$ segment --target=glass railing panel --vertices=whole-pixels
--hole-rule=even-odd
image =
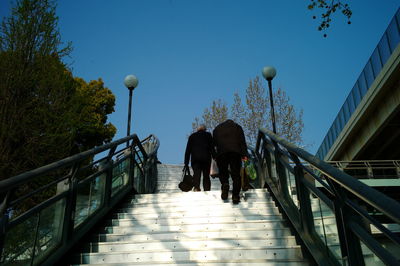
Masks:
[[[287,183],[289,195],[291,198],[291,199],[298,208],[300,208],[300,206],[298,201],[297,194],[296,183],[294,174],[288,169],[284,169],[286,170]]]
[[[382,36],[382,37],[378,45],[379,49],[379,52],[381,57],[382,65],[386,65],[385,64],[390,56],[391,54],[391,52],[389,46],[388,39],[386,33]]]
[[[357,107],[361,100],[361,95],[358,85],[357,81],[352,90],[352,92],[354,99],[355,108],[357,108]]]
[[[346,101],[349,109],[349,116],[350,118],[353,113],[355,109],[354,99],[353,94],[351,91]]]
[[[361,98],[361,100],[366,93],[368,89],[368,88],[365,77],[364,72],[362,72],[358,80],[358,84],[360,92]]]
[[[346,100],[343,106],[345,122],[345,126],[346,125],[350,118],[352,113],[350,111],[348,100],[347,102]]]
[[[361,246],[362,252],[364,259],[365,265],[372,266],[378,266],[385,265],[385,264],[379,257],[375,255],[373,251],[372,251],[362,242],[361,241]]]
[[[138,147],[136,147],[135,159],[142,162],[144,161],[144,155]]]
[[[330,136],[330,130],[328,130],[327,134],[324,140],[325,141],[326,141],[328,147],[332,146],[331,145]]]
[[[344,105],[343,105],[339,112],[340,121],[340,125],[339,132],[340,133],[344,127],[347,121],[346,120],[344,114]]]
[[[128,183],[129,177],[129,171],[130,167],[129,158],[128,158],[116,163],[113,168],[112,173],[111,196],[112,197]]]
[[[38,263],[44,258],[58,246],[60,245],[62,238],[62,231],[64,219],[65,203],[65,199],[61,199],[44,209],[40,213],[40,218],[37,237],[35,249],[35,253],[34,264]]]
[[[328,153],[329,149],[329,146],[327,142],[325,142],[325,151],[324,156]]]
[[[311,193],[310,199],[311,201],[312,210],[315,228],[317,234],[328,249],[334,254],[335,258],[338,262],[341,262],[341,253],[339,241],[339,236],[336,222],[336,218],[334,212],[329,208],[327,204],[320,199],[316,197]],[[327,252],[327,257],[330,254]]]
[[[400,41],[399,29],[398,29],[397,25],[396,18],[394,17],[391,22],[387,30],[387,34],[390,48],[391,48],[391,52],[393,53]]]
[[[395,18],[396,16],[397,23],[400,28],[400,11],[399,9],[396,13]]]
[[[33,253],[33,248],[35,240],[35,235],[38,224],[38,219],[39,215],[35,214],[25,221],[9,229],[5,235],[3,251],[1,262],[2,264],[17,265],[30,265]]]
[[[373,70],[375,74],[375,76],[378,76],[382,68],[382,64],[379,53],[378,46],[374,51],[371,57],[371,63]]]
[[[364,73],[365,75],[367,88],[369,88],[372,84],[375,79],[375,78],[370,61],[368,61],[364,69]]]
[[[333,125],[334,125],[336,133],[335,135],[338,135],[340,132],[341,128],[339,116],[337,116],[335,120]]]
[[[400,261],[400,247],[387,236],[384,234],[377,228],[374,225],[366,223],[367,231],[371,232],[373,238],[390,254],[394,256],[396,260]],[[376,255],[372,256],[372,252],[362,242],[362,248],[363,252],[366,262],[380,262],[380,259],[375,256]],[[386,223],[381,225],[385,227],[390,231],[398,236],[400,232],[400,225],[396,223]]]
[[[328,133],[328,143],[330,147],[332,146],[334,141],[333,136],[333,132],[332,127],[331,127]]]
[[[143,176],[141,171],[139,167],[136,165],[135,164],[134,171],[134,188],[135,188],[137,192],[142,193],[144,190],[143,180]]]
[[[89,214],[93,213],[103,205],[105,194],[105,192],[106,174],[102,174],[94,179],[91,183],[90,197],[89,204]]]
[[[93,178],[89,181],[83,182],[78,184],[75,213],[74,226],[77,227],[83,222],[93,213],[102,206],[104,199],[106,174],[105,173]]]

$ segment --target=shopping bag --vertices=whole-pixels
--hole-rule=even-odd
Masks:
[[[246,160],[244,164],[246,175],[247,175],[249,179],[254,180],[257,178],[257,173],[255,168],[254,163],[249,160]]]
[[[180,182],[178,186],[183,192],[187,192],[191,190],[192,190],[193,186],[193,178],[188,167],[184,167],[182,177],[182,181]]]
[[[216,162],[213,158],[212,160],[210,170],[210,176],[214,178],[218,177],[219,173],[219,170]]]
[[[243,164],[240,170],[241,184],[242,191],[246,191],[250,188],[249,181],[248,177],[245,170],[244,164]]]

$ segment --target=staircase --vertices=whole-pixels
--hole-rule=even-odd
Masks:
[[[82,245],[82,249],[72,257],[72,264],[133,265],[285,265],[310,265],[303,257],[301,249],[266,190],[262,189],[250,190],[242,194],[241,203],[233,206],[230,196],[226,202],[220,199],[220,184],[218,179],[212,180],[212,191],[204,192],[180,192],[177,186],[180,181],[182,172],[182,166],[172,165],[158,165],[158,193],[137,195],[127,199],[106,223],[105,227],[91,237],[90,242]]]

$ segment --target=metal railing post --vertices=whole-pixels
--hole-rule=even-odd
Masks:
[[[106,174],[105,191],[105,205],[103,206],[110,206],[112,193],[112,184],[113,172],[113,168],[114,164],[112,158],[114,154],[117,147],[118,146],[113,146],[109,151],[106,161],[106,167],[105,165],[106,170]]]
[[[129,182],[129,186],[132,187],[133,191],[135,191],[134,180],[135,182],[135,153],[133,150],[132,144],[129,148]]]
[[[0,263],[3,263],[2,258],[3,260],[3,255],[5,240],[6,227],[8,223],[8,219],[9,220],[7,215],[2,215],[4,216],[0,217],[0,231],[1,229],[0,236]]]
[[[279,183],[278,187],[285,199],[287,199],[289,198],[289,194],[287,182],[287,176],[283,165],[281,161],[280,162],[282,155],[280,151],[279,152],[278,144],[274,141],[273,141],[275,149],[274,153],[275,165],[276,172]]]
[[[9,219],[7,212],[8,201],[12,192],[13,191],[8,191],[4,196],[4,197],[1,204],[0,211],[0,257],[0,263],[2,262],[1,260],[3,257],[4,244],[5,242],[6,229]]]
[[[268,150],[266,146],[267,144],[264,139],[263,143],[262,150],[264,154],[265,158],[266,168],[263,172],[263,178],[261,186],[265,188],[267,184],[267,176],[266,176],[268,173],[268,178],[269,178],[275,182],[275,181],[273,178],[273,170],[272,165],[274,164],[273,159],[270,152]],[[263,163],[264,165],[264,161],[263,159]],[[266,173],[265,171],[266,169]]]
[[[315,232],[315,227],[314,223],[312,210],[311,206],[310,193],[308,189],[305,186],[303,182],[304,178],[304,172],[300,165],[296,165],[294,168],[295,175],[295,179],[297,191],[297,196],[300,206],[301,224],[303,229],[307,234],[311,234],[311,232]]]
[[[80,165],[79,161],[78,163],[73,164],[72,169],[71,167],[70,175],[68,179],[69,186],[68,195],[66,199],[65,210],[62,232],[62,240],[63,246],[67,244],[72,235],[73,230],[74,226],[75,211],[76,207],[77,189],[77,182],[76,175],[78,171]]]
[[[106,174],[105,183],[104,190],[105,188],[104,199],[104,206],[110,206],[112,187],[112,182],[113,168],[113,164],[111,161],[107,161],[106,165],[105,166],[106,169],[105,174]]]
[[[351,229],[349,225],[351,221],[356,222],[357,220],[353,211],[346,207],[345,201],[347,200],[347,196],[345,192],[335,183],[328,179],[328,183],[333,189],[335,193],[335,197],[333,201],[334,205],[334,210],[336,221],[342,255],[343,259],[347,259],[349,265],[357,265],[361,266],[365,265],[360,241],[354,234]]]

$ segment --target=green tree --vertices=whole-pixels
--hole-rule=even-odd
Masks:
[[[107,121],[108,114],[114,113],[115,97],[109,88],[104,87],[104,83],[101,79],[87,83],[82,78],[75,78],[78,84],[76,95],[77,98],[74,104],[78,107],[74,115],[74,119],[75,124],[74,128],[75,132],[74,139],[75,143],[81,151],[110,142],[114,136],[116,132],[115,126]]]
[[[225,121],[228,117],[240,124],[243,128],[248,144],[255,146],[259,128],[267,128],[272,130],[269,98],[266,94],[266,91],[259,77],[250,80],[246,92],[244,104],[238,93],[234,93],[234,100],[229,113],[225,111],[229,109],[225,105],[215,108],[206,109],[203,114],[202,119],[196,117],[193,126],[193,130],[199,124],[212,125],[208,127],[212,130],[218,123]],[[295,107],[290,103],[290,99],[282,89],[278,89],[273,93],[274,100],[277,134],[283,137],[290,142],[297,144],[302,144],[302,132],[304,125],[302,118],[303,110],[296,111]],[[218,120],[211,118],[220,117],[218,113],[223,113],[225,109],[224,119]],[[214,100],[212,106],[218,107]]]
[[[62,60],[71,50],[71,44],[63,45],[57,25],[58,21],[55,2],[50,0],[18,0],[15,4],[9,17],[4,19],[0,28],[0,180],[7,178],[28,170],[36,168],[63,158],[72,154],[110,141],[115,133],[115,127],[107,121],[107,115],[113,111],[115,99],[110,90],[106,88],[101,80],[87,83],[81,79],[73,77],[71,72]]]

